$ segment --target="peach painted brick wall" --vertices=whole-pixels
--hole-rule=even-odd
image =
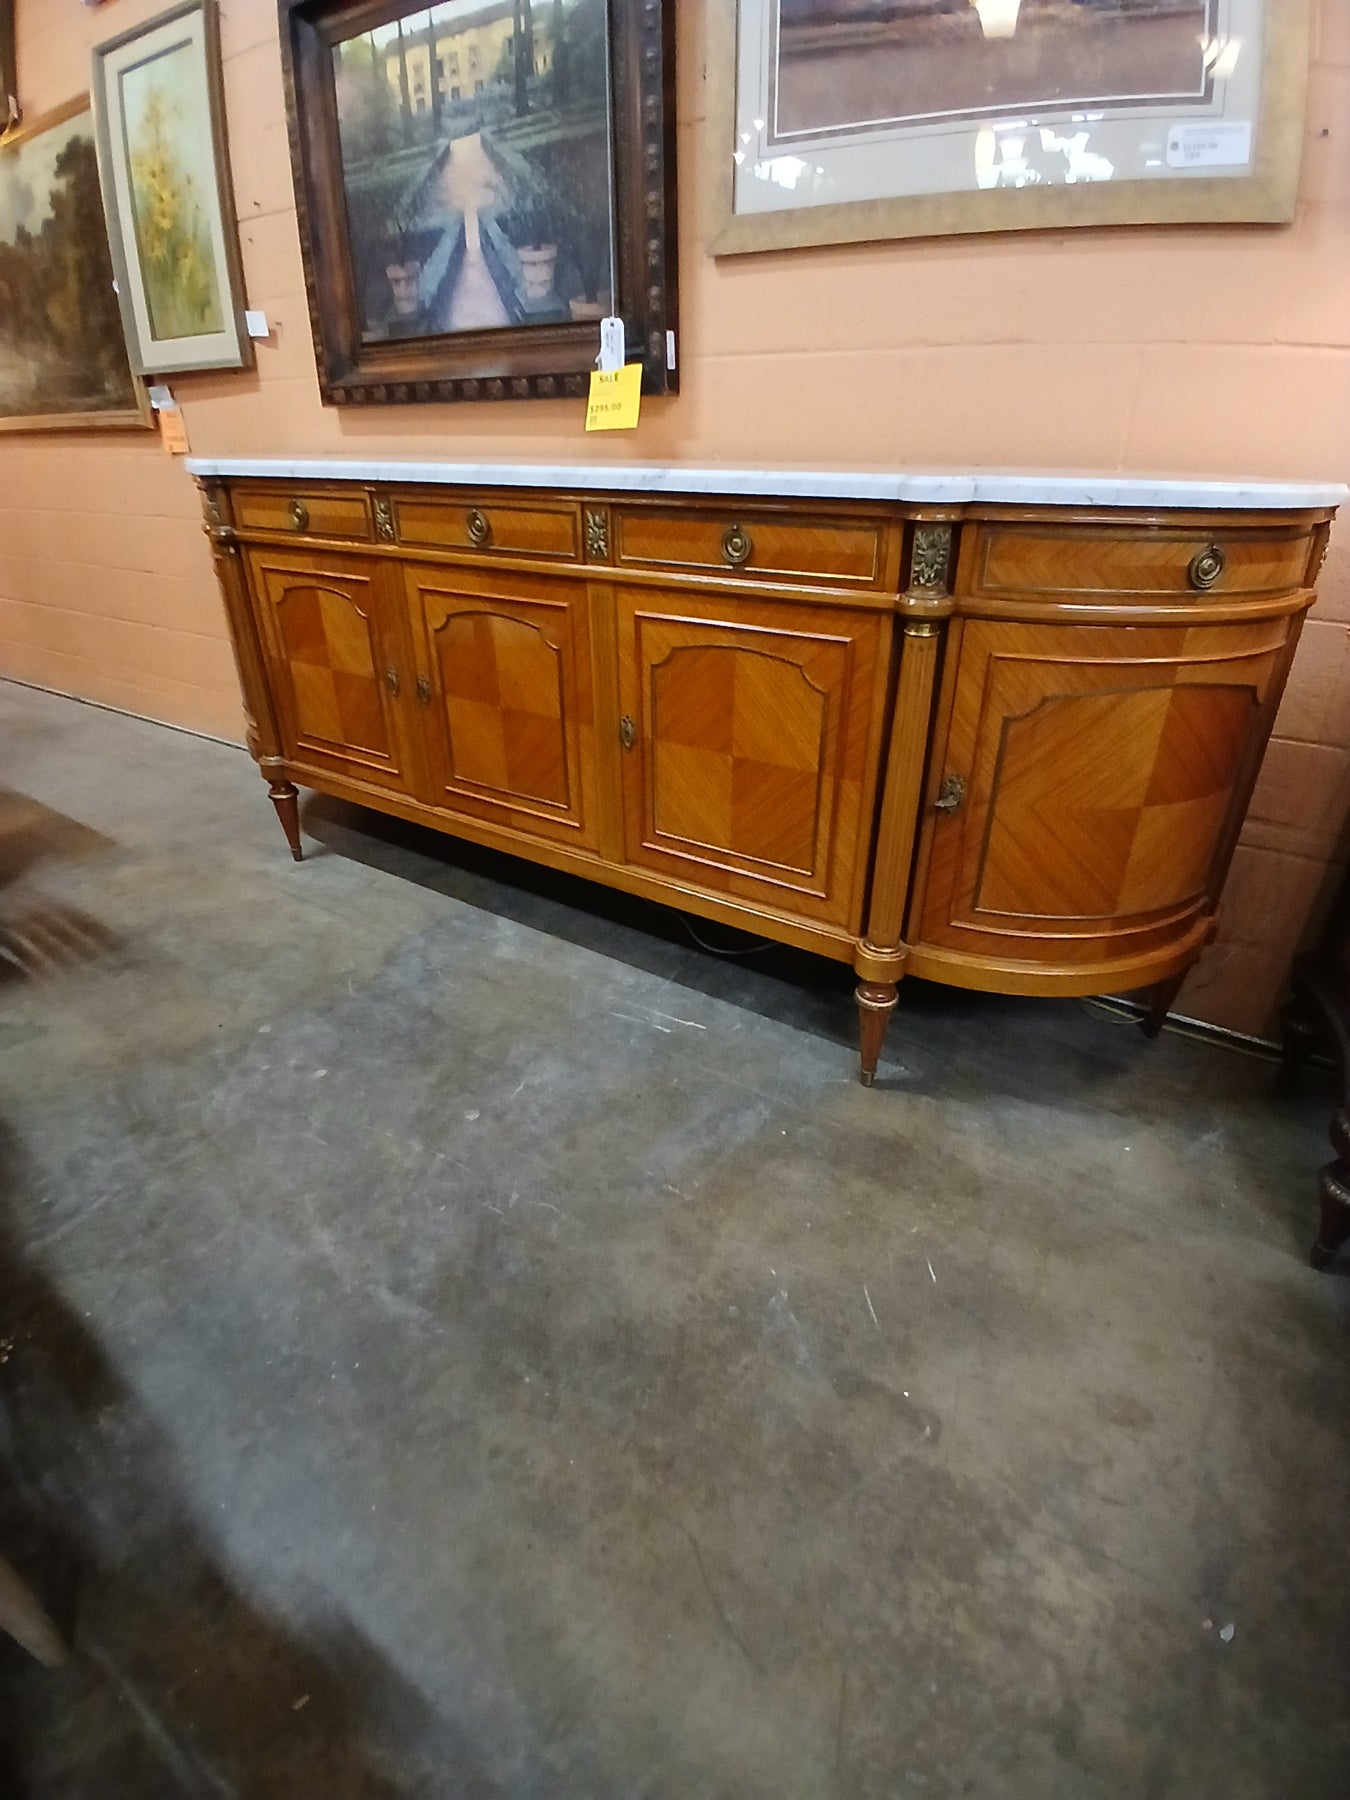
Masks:
[[[345,412],[321,408],[314,377],[287,155],[274,0],[221,0],[232,169],[250,305],[266,309],[276,335],[259,349],[257,371],[176,379],[194,450],[206,454],[361,453],[498,460],[620,458],[985,465],[1324,479],[1350,478],[1350,0],[1317,0],[1304,175],[1294,227],[1081,232],[829,248],[715,262],[705,255],[701,196],[710,172],[704,133],[704,6],[679,0],[683,395],[649,405],[632,438],[584,440],[579,406],[543,402]],[[189,477],[147,437],[0,437],[0,672],[225,737],[241,733],[232,663]],[[1338,530],[1228,889],[1221,936],[1186,986],[1181,1009],[1243,1031],[1268,1031],[1289,961],[1345,855],[1350,778],[1350,520]],[[91,45],[161,11],[164,0],[123,0],[91,10],[72,0],[18,0],[20,85],[32,115],[86,90]]]

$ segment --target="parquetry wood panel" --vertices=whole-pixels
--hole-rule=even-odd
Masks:
[[[285,755],[299,766],[343,768],[382,785],[413,791],[415,780],[398,710],[411,674],[396,578],[390,593],[391,570],[377,561],[319,551],[286,553],[255,550],[249,553],[261,633],[275,688]]]
[[[626,854],[628,861],[841,924],[857,919],[865,850],[862,807],[870,802],[873,735],[884,672],[882,650],[888,622],[876,615],[768,602],[720,600],[703,615],[676,606],[675,596],[618,593],[621,706],[634,725],[635,741],[623,758]]]
[[[1015,954],[1010,938],[1052,940],[1064,960],[1100,958],[1110,941],[1131,938],[1138,946],[1207,907],[1217,857],[1234,805],[1243,805],[1261,707],[1280,671],[1287,623],[1276,620],[1253,625],[1135,628],[967,622],[963,629],[953,708],[940,771],[966,781],[965,804],[935,824],[921,937],[934,945]]]
[[[462,585],[433,570],[409,570],[406,577],[426,695],[423,705],[432,802],[440,806],[500,820],[508,813],[520,827],[580,843],[593,842],[593,711],[584,585],[521,576],[480,578],[466,574]]]
[[[1013,525],[984,527],[974,560],[976,593],[1060,595],[1126,592],[1193,596],[1287,591],[1303,584],[1308,552],[1307,530],[1240,533],[1236,528],[1218,525],[1182,530],[1163,528],[1086,529]],[[1216,544],[1224,555],[1224,569],[1208,590],[1198,590],[1187,575],[1193,557]]]

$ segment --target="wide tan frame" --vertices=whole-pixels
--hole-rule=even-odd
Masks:
[[[1237,177],[1196,177],[941,193],[790,208],[754,215],[734,213],[732,147],[735,141],[738,0],[708,0],[708,149],[713,171],[707,194],[709,248],[715,256],[879,239],[1062,228],[1075,226],[1219,222],[1289,223],[1294,217],[1302,149],[1311,33],[1309,0],[1265,0],[1267,27],[1262,65],[1256,165],[1252,175]]]
[[[103,411],[60,413],[0,417],[0,433],[43,431],[87,430],[153,429],[155,421],[144,385],[131,368],[128,358],[135,404],[125,409],[113,408]],[[90,113],[90,130],[94,130],[91,100],[88,95],[82,95],[30,121],[25,121],[20,128],[5,135],[3,142],[6,147],[39,135],[83,113]]]

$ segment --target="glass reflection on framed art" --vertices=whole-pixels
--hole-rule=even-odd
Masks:
[[[825,242],[1063,226],[1215,220],[1286,221],[1293,215],[1301,147],[1309,36],[1308,0],[711,0],[710,117],[714,140],[713,250],[718,254]]]

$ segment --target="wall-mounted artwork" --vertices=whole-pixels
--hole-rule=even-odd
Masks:
[[[710,0],[709,78],[714,177],[712,247],[716,254],[861,239],[1098,224],[1290,220],[1296,199],[1309,47],[1309,0]]]
[[[188,1],[95,49],[93,71],[101,177],[127,338],[138,370],[145,375],[243,366],[252,360],[252,345],[242,325],[243,290],[226,154],[215,0]]]
[[[674,390],[666,335],[675,325],[671,8],[657,0],[444,0],[432,5],[362,0],[281,0],[298,210],[323,395],[331,403],[500,398],[581,393],[598,351],[600,318],[616,313],[625,319],[630,360],[643,360],[645,393]]]
[[[118,305],[99,189],[93,119],[84,97],[26,124],[0,143],[0,430],[150,428],[154,424],[143,387],[130,368]]]
[[[14,0],[0,0],[0,133],[17,120],[19,113]]]

